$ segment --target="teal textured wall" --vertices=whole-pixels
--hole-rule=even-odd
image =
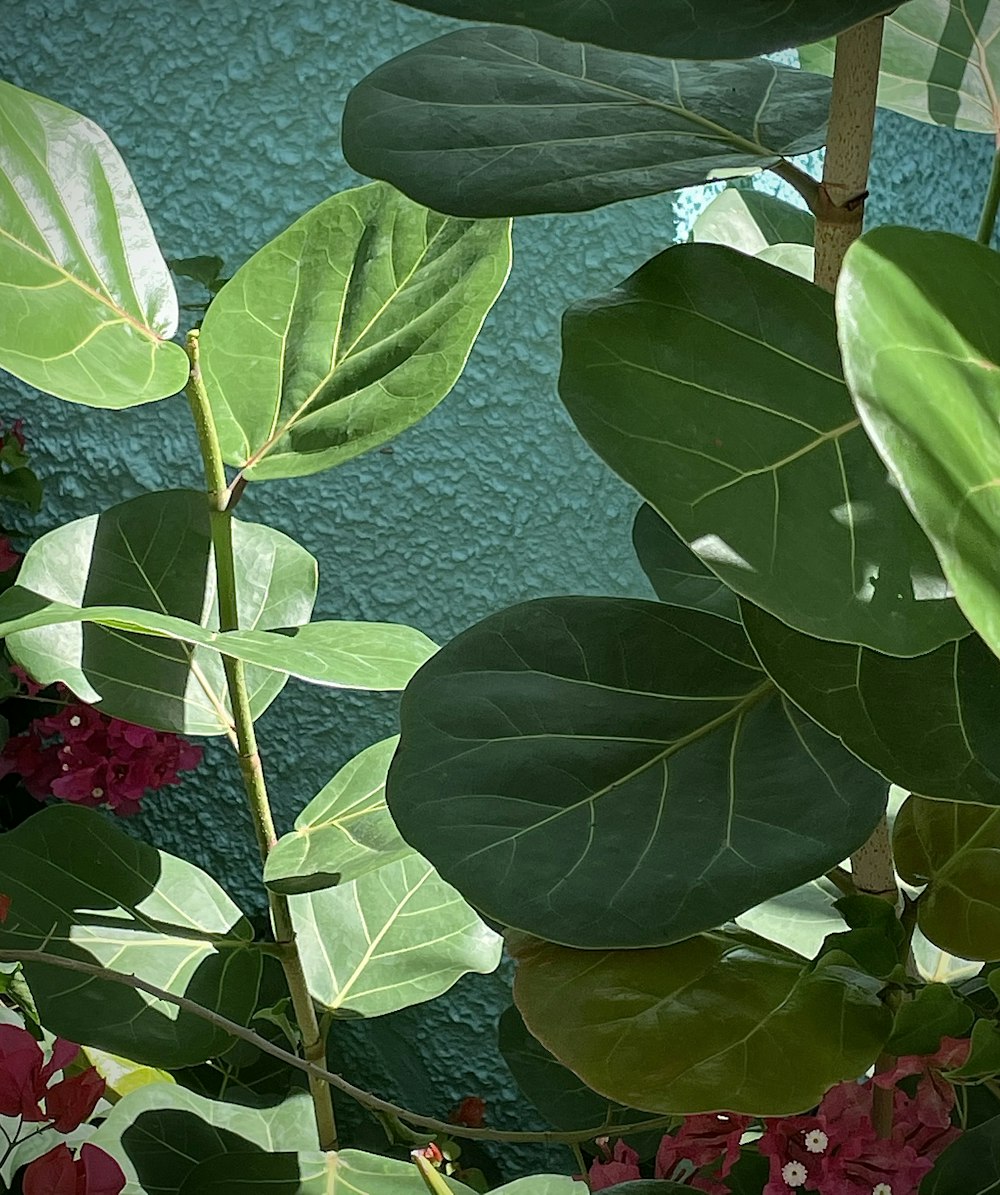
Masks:
[[[630,553],[628,527],[638,500],[599,464],[573,432],[555,396],[560,309],[615,282],[685,230],[706,197],[656,198],[582,216],[524,220],[515,227],[515,270],[458,387],[435,413],[392,445],[319,477],[250,487],[240,515],[269,522],[299,539],[320,560],[319,616],[410,622],[440,641],[489,612],[527,597],[556,592],[648,593]],[[0,76],[89,114],[111,134],[130,167],[167,256],[219,253],[231,270],[311,205],[359,181],[345,165],[339,151],[339,115],[350,84],[387,57],[449,28],[452,24],[383,0],[103,0],[1,0]],[[199,483],[198,457],[185,406],[179,399],[117,415],[70,407],[6,384],[0,391],[0,415],[25,417],[38,470],[48,484],[40,531],[149,489]],[[438,1091],[438,1112],[465,1093],[489,1091],[493,1121],[514,1121],[518,1108],[491,1046],[492,1027],[507,998],[503,980],[475,978],[429,1010],[405,1013],[379,1026],[371,1040],[353,1026],[343,1040],[348,1063],[362,1079],[385,1085],[378,1053],[414,1051],[411,1098],[419,1098],[424,1068]],[[259,727],[279,828],[287,828],[297,811],[347,758],[394,729],[395,700],[342,696],[292,683]],[[988,143],[882,117],[871,208],[878,222],[894,219],[971,232],[987,174]],[[252,909],[262,906],[249,827],[226,751],[213,742],[204,767],[184,788],[157,795],[137,824],[144,835],[203,864]]]

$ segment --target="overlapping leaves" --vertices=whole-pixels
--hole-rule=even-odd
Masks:
[[[619,200],[703,183],[713,171],[773,165],[783,156],[806,152],[823,145],[830,90],[819,77],[760,60],[705,63],[663,60],[586,46],[520,28],[463,29],[410,51],[380,67],[353,89],[344,112],[344,154],[357,171],[391,182],[420,203],[461,216],[489,216],[584,210]]]
[[[94,124],[71,110],[0,80],[0,323],[0,366],[44,392],[95,407],[123,408],[173,395],[184,387],[189,372],[186,353],[170,340],[177,328],[177,302],[171,279],[128,171],[108,137]]]
[[[635,947],[671,942],[714,926],[768,897],[822,873],[864,841],[885,806],[885,783],[780,697],[758,666],[740,625],[706,612],[639,601],[592,598],[557,598],[528,603],[493,616],[457,637],[420,671],[403,695],[401,745],[388,775],[388,804],[404,836],[478,908],[502,923],[573,945]]]

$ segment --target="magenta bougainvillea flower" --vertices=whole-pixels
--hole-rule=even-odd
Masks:
[[[717,1181],[728,1174],[739,1157],[741,1137],[752,1123],[753,1118],[725,1113],[710,1113],[687,1117],[678,1132],[664,1136],[657,1153],[654,1172],[656,1178],[671,1179],[678,1162],[687,1161],[699,1170],[716,1162],[721,1162],[711,1178],[700,1176],[691,1181],[693,1189],[726,1192],[726,1187]]]
[[[202,757],[202,749],[173,734],[155,731],[104,715],[88,705],[73,702],[51,716],[34,721],[27,732],[9,739],[0,755],[0,776],[14,773],[20,776],[27,791],[40,801],[54,797],[91,807],[106,806],[121,817],[137,814],[144,794],[179,782],[181,772],[196,768]]]
[[[607,1140],[602,1138],[599,1142],[604,1152],[604,1158],[596,1161],[591,1166],[588,1177],[591,1190],[598,1191],[631,1180],[641,1178],[638,1154],[620,1139],[616,1143],[613,1153],[609,1150]]]
[[[23,1173],[22,1186],[24,1195],[119,1195],[126,1183],[126,1177],[118,1164],[113,1158],[97,1147],[85,1142],[78,1158],[74,1159],[70,1149],[64,1144],[59,1145],[28,1165]]]

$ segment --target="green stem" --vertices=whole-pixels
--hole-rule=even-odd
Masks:
[[[215,564],[220,626],[221,631],[239,630],[239,620],[232,524],[232,492],[228,489],[219,440],[200,369],[198,331],[188,333],[187,347],[191,368],[187,392],[200,444],[208,492],[211,535]],[[264,863],[277,839],[255,733],[243,661],[222,656],[235,726],[238,759],[261,859]],[[303,1057],[316,1065],[325,1060],[326,1051],[296,940],[287,898],[268,892],[271,919],[297,1023],[301,1034]],[[329,1085],[310,1072],[309,1081],[322,1149],[329,1150],[337,1148],[337,1130]]]
[[[1000,206],[1000,146],[995,153],[989,186],[977,235],[977,239],[979,243],[987,246],[991,243]]]

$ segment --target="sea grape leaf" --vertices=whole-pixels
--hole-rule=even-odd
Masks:
[[[305,475],[329,468],[387,441],[428,414],[449,392],[462,370],[486,316],[503,287],[510,269],[510,222],[455,220],[427,210],[380,182],[335,195],[308,212],[243,265],[209,305],[201,332],[201,367],[225,459],[251,480]]]
[[[157,850],[118,830],[96,811],[62,803],[42,811],[0,838],[0,876],[11,906],[0,928],[0,948],[11,951],[43,951],[135,976],[173,994],[186,997],[243,1025],[254,1011],[261,961],[252,944],[253,930],[243,915],[211,877],[186,860]],[[45,1028],[72,1041],[106,1050],[147,1065],[171,1068],[199,1063],[222,1052],[232,1041],[226,1032],[199,1018],[116,982],[104,981],[56,966],[24,961],[24,972]]]
[[[400,746],[387,777],[388,806],[404,837],[478,908],[496,921],[569,944],[595,948],[651,946],[686,938],[828,870],[864,841],[885,808],[886,784],[779,696],[758,666],[740,625],[713,614],[644,601],[575,597],[532,601],[492,616],[458,636],[418,672],[402,697]]]
[[[0,329],[0,366],[40,390],[88,406],[119,409],[167,397],[185,388],[189,361],[183,349],[170,341],[177,328],[178,311],[175,290],[135,186],[117,150],[99,126],[66,107],[0,80]]]
[[[573,43],[522,28],[464,29],[415,48],[377,68],[350,92],[344,114],[343,145],[346,158],[358,172],[387,180],[419,202],[454,215],[480,217],[585,210],[616,201],[705,183],[713,172],[745,168],[766,169],[785,157],[817,149],[825,140],[830,85],[818,76],[759,59],[713,62],[669,61]]]
[[[694,609],[703,609],[734,621],[740,619],[738,598],[689,548],[652,507],[645,503],[637,513],[633,526],[633,546],[640,564],[661,601]]]
[[[694,242],[724,245],[755,257],[768,248],[781,244],[814,245],[815,219],[811,213],[768,194],[743,187],[730,186],[723,191],[699,214],[692,228],[691,238]]]
[[[771,1117],[812,1108],[833,1083],[862,1075],[880,1051],[891,1028],[891,1015],[879,998],[880,982],[845,965],[845,956],[828,955],[814,964],[744,931],[727,930],[700,935],[660,949],[601,952],[575,950],[515,935],[507,943],[518,963],[514,997],[528,1027],[544,1046],[593,1088],[611,1098],[656,1113],[690,1114],[718,1110]]]
[[[950,594],[933,549],[903,501],[859,423],[842,378],[831,295],[802,279],[719,245],[680,245],[655,257],[610,294],[575,304],[564,317],[560,396],[581,433],[609,465],[638,491],[727,585],[796,629],[827,639],[864,644],[891,655],[919,655],[968,632],[966,623]]]

